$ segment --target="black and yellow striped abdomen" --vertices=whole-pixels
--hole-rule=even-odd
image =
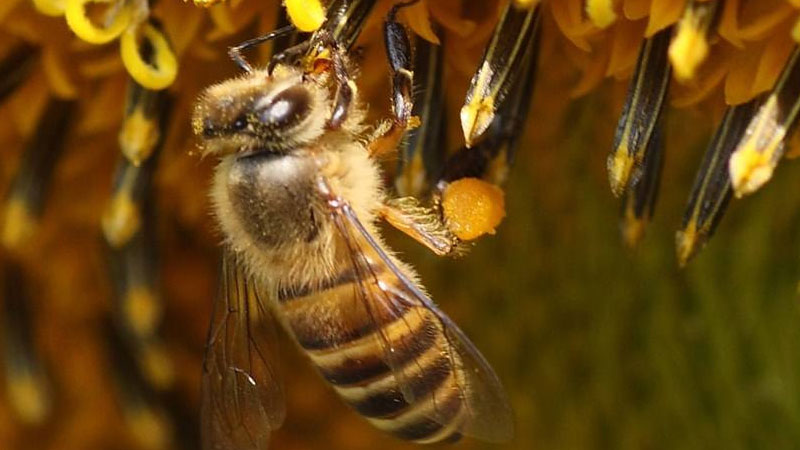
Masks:
[[[344,272],[315,290],[282,291],[278,299],[285,322],[322,375],[345,401],[375,426],[403,439],[424,443],[458,439],[459,430],[465,418],[465,408],[462,389],[464,377],[459,368],[458,355],[451,351],[439,320],[434,313],[423,306],[405,303],[398,297],[403,289],[383,266],[374,267],[375,276],[359,283],[351,273]]]

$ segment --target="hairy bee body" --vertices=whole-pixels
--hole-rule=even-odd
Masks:
[[[385,306],[387,292],[404,290],[375,252],[357,255],[367,259],[373,276],[366,280],[353,272],[353,244],[338,233],[325,198],[319,191],[318,181],[322,176],[336,193],[348,203],[387,255],[392,255],[380,241],[375,226],[376,212],[383,199],[379,170],[362,141],[361,113],[353,112],[341,130],[326,129],[315,116],[313,105],[309,105],[301,144],[276,146],[275,150],[265,150],[241,137],[236,151],[222,156],[213,180],[212,197],[215,213],[230,250],[251,278],[257,280],[261,293],[276,316],[322,374],[344,400],[377,427],[404,439],[422,442],[435,442],[459,436],[463,409],[460,366],[452,361],[459,357],[442,350],[447,343],[443,326],[433,312],[422,305],[409,305],[389,310]],[[303,99],[324,104],[328,100],[322,86],[306,79],[300,82],[291,71],[262,80],[258,98],[242,100],[250,105],[263,103],[273,90],[288,90],[285,79],[294,79],[310,92]],[[229,91],[224,83],[210,90],[208,95],[220,96]],[[417,279],[409,267],[394,261],[410,280]],[[208,121],[205,134],[214,135],[220,127]],[[386,361],[386,347],[398,350]],[[241,90],[242,80],[227,81]],[[225,99],[213,98],[208,103],[224,103]],[[213,111],[204,111],[204,117],[213,117]],[[274,135],[271,142],[281,142],[282,138]],[[319,114],[326,114],[329,108],[319,108]]]
[[[374,302],[365,305],[355,295],[353,275],[345,271],[327,280],[323,288],[305,292],[278,291],[278,298],[282,316],[298,342],[323,376],[346,402],[378,428],[403,439],[421,442],[434,442],[457,438],[463,406],[458,384],[463,377],[454,368],[449,356],[441,350],[446,345],[445,336],[433,314],[422,306],[408,306],[400,316],[388,314]],[[383,340],[398,350],[392,363],[405,367],[412,398],[428,398],[422,402],[410,405],[389,365],[383,358]],[[383,278],[387,269],[381,266],[375,268],[378,282],[393,283],[393,278]]]

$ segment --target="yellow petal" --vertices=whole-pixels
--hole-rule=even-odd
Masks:
[[[650,6],[651,0],[624,0],[623,7],[624,16],[630,20],[636,20],[641,19],[647,16],[650,10]]]
[[[616,21],[617,16],[614,7],[614,0],[586,0],[585,10],[586,14],[595,26],[601,29],[605,29]]]
[[[645,34],[646,37],[650,37],[659,31],[677,22],[680,18],[685,8],[685,4],[686,0],[653,0],[650,7],[648,25]]]
[[[410,28],[417,34],[429,42],[436,44],[440,44],[440,41],[433,29],[431,24],[430,15],[427,4],[426,2],[421,2],[402,9],[400,13],[404,16]]]

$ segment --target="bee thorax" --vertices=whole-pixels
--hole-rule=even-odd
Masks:
[[[313,241],[319,234],[319,224],[314,210],[315,192],[314,185],[316,169],[312,159],[291,155],[265,153],[235,159],[230,166],[226,178],[226,189],[231,209],[242,229],[248,236],[252,242],[263,248],[273,248],[281,245]]]

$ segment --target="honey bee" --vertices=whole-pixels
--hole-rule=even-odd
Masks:
[[[386,137],[408,126],[413,71],[408,66],[410,48],[404,28],[393,21],[395,6],[384,27],[394,34],[387,42],[395,87],[394,117],[371,133],[364,122],[365,112],[349,74],[352,65],[345,50],[323,29],[311,38],[310,45],[324,44],[330,64],[320,71],[286,57],[275,58],[270,69],[253,69],[245,65],[246,74],[208,88],[197,103],[193,122],[203,153],[219,157],[211,188],[212,206],[224,240],[220,295],[215,306],[206,351],[203,378],[202,434],[206,449],[265,449],[270,435],[284,419],[283,393],[269,346],[274,342],[270,318],[278,321],[342,399],[376,427],[403,439],[423,443],[453,441],[464,435],[495,442],[508,440],[513,432],[511,408],[496,373],[460,329],[429,299],[411,266],[400,261],[383,242],[375,224],[381,217],[441,255],[447,253],[454,239],[433,213],[409,199],[390,199],[384,189],[373,143],[394,141]],[[231,52],[236,60],[238,47]]]

